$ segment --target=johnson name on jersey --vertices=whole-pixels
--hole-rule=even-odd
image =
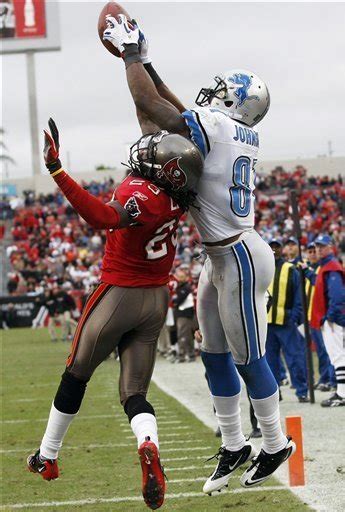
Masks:
[[[199,107],[183,113],[193,141],[199,147],[205,158],[204,169],[197,188],[197,205],[199,209],[193,208],[191,212],[204,242],[216,242],[236,235],[254,227],[254,211],[255,167],[259,145],[258,132],[234,120],[223,111],[215,108]]]

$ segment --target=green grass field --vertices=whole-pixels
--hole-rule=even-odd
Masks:
[[[141,499],[140,483],[141,473],[136,451],[136,442],[118,400],[118,381],[119,365],[111,358],[103,363],[91,380],[79,415],[72,425],[66,437],[59,461],[61,476],[57,481],[47,482],[37,475],[28,472],[26,468],[26,456],[38,447],[44,431],[49,409],[60,379],[69,347],[66,343],[51,343],[46,330],[19,329],[2,332],[2,417],[3,421],[2,450],[2,510],[20,509],[38,511],[72,511],[84,509],[91,511],[143,511],[148,510]],[[168,496],[162,510],[171,511],[226,511],[234,509],[238,511],[304,511],[310,509],[296,498],[288,489],[281,489],[281,484],[272,478],[263,488],[255,488],[250,492],[241,488],[238,481],[239,471],[230,481],[229,490],[210,497],[201,495],[202,481],[211,471],[214,461],[204,464],[205,460],[217,451],[218,441],[212,432],[175,400],[151,384],[150,399],[156,409],[160,433],[161,453],[168,478]]]

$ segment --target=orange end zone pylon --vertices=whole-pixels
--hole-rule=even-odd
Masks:
[[[289,471],[289,480],[290,486],[301,486],[305,485],[304,459],[303,450],[302,420],[301,416],[287,416],[286,419],[286,433],[291,436],[296,445],[296,452],[288,459]]]

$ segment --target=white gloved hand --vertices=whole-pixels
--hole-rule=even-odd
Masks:
[[[118,15],[118,20],[110,15],[106,15],[106,21],[107,27],[103,34],[103,40],[107,40],[113,44],[121,53],[124,51],[124,44],[133,44],[133,43],[138,45],[139,41],[139,28],[135,25],[129,26],[127,18],[122,14]]]
[[[139,51],[141,59],[143,65],[146,64],[150,64],[152,61],[148,54],[149,46],[148,40],[138,26],[139,30]]]

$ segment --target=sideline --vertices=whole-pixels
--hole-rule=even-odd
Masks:
[[[283,464],[275,474],[276,478],[304,502],[318,512],[343,512],[345,500],[345,486],[341,468],[345,462],[338,451],[344,442],[343,426],[344,420],[342,408],[335,408],[328,410],[320,407],[320,401],[325,398],[328,394],[316,391],[316,404],[299,404],[293,391],[288,385],[281,388],[283,400],[280,404],[283,427],[285,427],[285,417],[291,415],[301,415],[303,423],[306,485],[302,487],[288,487],[288,464]],[[196,362],[176,365],[168,362],[163,357],[158,357],[152,379],[160,389],[177,400],[183,405],[208,427],[214,430],[218,427],[213,414],[210,395],[204,375],[204,368],[200,359]],[[241,414],[244,433],[249,434],[251,430],[249,415],[249,404],[245,391],[241,398]],[[261,440],[253,439],[252,441],[256,448],[260,450]]]

